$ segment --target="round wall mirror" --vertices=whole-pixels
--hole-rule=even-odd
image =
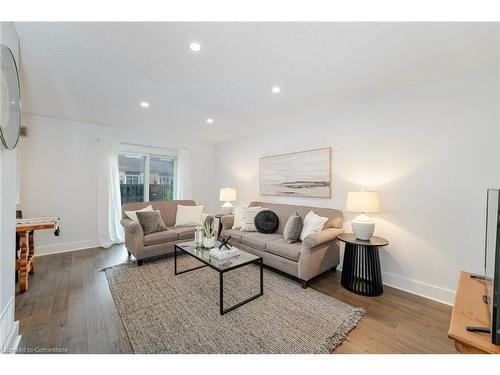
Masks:
[[[15,148],[18,142],[20,129],[21,117],[21,108],[20,91],[18,71],[14,57],[11,50],[6,45],[0,45],[0,137],[3,144],[7,149],[11,149]]]

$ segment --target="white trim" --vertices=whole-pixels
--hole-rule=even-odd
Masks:
[[[144,202],[148,202],[149,200],[149,196],[150,176],[150,162],[151,154],[146,154],[145,167],[143,189],[143,196]]]
[[[383,285],[385,285],[397,289],[441,303],[448,305],[453,306],[455,298],[455,291],[451,290],[414,279],[410,279],[402,276],[387,272],[382,272]],[[338,268],[341,272],[342,258],[341,260]]]
[[[11,353],[15,354],[17,351],[20,342],[22,337],[19,333],[19,321],[14,321],[11,331],[4,347],[3,352],[6,353]]]
[[[19,322],[14,320],[15,313],[14,308],[15,305],[14,302],[15,301],[14,296],[12,296],[6,306],[0,317],[0,348],[3,353],[11,353],[15,352],[19,344],[21,337],[19,334]]]
[[[455,298],[455,291],[420,281],[403,277],[398,275],[386,272],[382,272],[383,284],[400,290],[442,303],[453,306]]]
[[[54,244],[38,246],[37,245],[35,255],[36,257],[41,256],[59,253],[69,252],[74,251],[87,249],[100,247],[98,243],[97,239],[90,239],[88,240],[76,241],[57,244]]]
[[[146,145],[132,144],[124,142],[120,142],[119,152],[128,153],[140,154],[144,156],[148,154],[154,154],[164,156],[175,157],[179,156],[177,150],[173,148],[169,148],[161,147],[150,145]]]

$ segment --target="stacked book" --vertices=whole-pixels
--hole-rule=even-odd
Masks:
[[[209,254],[215,258],[220,260],[224,260],[230,258],[240,255],[240,253],[238,249],[233,247],[230,249],[224,249],[214,248],[210,249],[210,253]]]

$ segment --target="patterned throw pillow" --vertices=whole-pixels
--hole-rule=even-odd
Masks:
[[[160,211],[156,210],[149,212],[136,212],[139,224],[141,225],[143,229],[144,235],[167,230],[167,228],[163,221],[161,217]]]
[[[261,211],[265,210],[264,208],[258,207],[248,207],[244,212],[242,223],[240,231],[251,232],[257,232],[254,221],[256,215]]]
[[[232,229],[241,230],[241,228],[243,224],[243,219],[249,207],[240,207],[236,206],[234,209],[234,217]],[[253,209],[257,209],[262,207],[259,206],[250,207]]]

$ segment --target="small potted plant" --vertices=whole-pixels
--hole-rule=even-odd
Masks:
[[[206,248],[213,248],[215,245],[215,231],[210,224],[205,223],[203,226],[203,246]]]

